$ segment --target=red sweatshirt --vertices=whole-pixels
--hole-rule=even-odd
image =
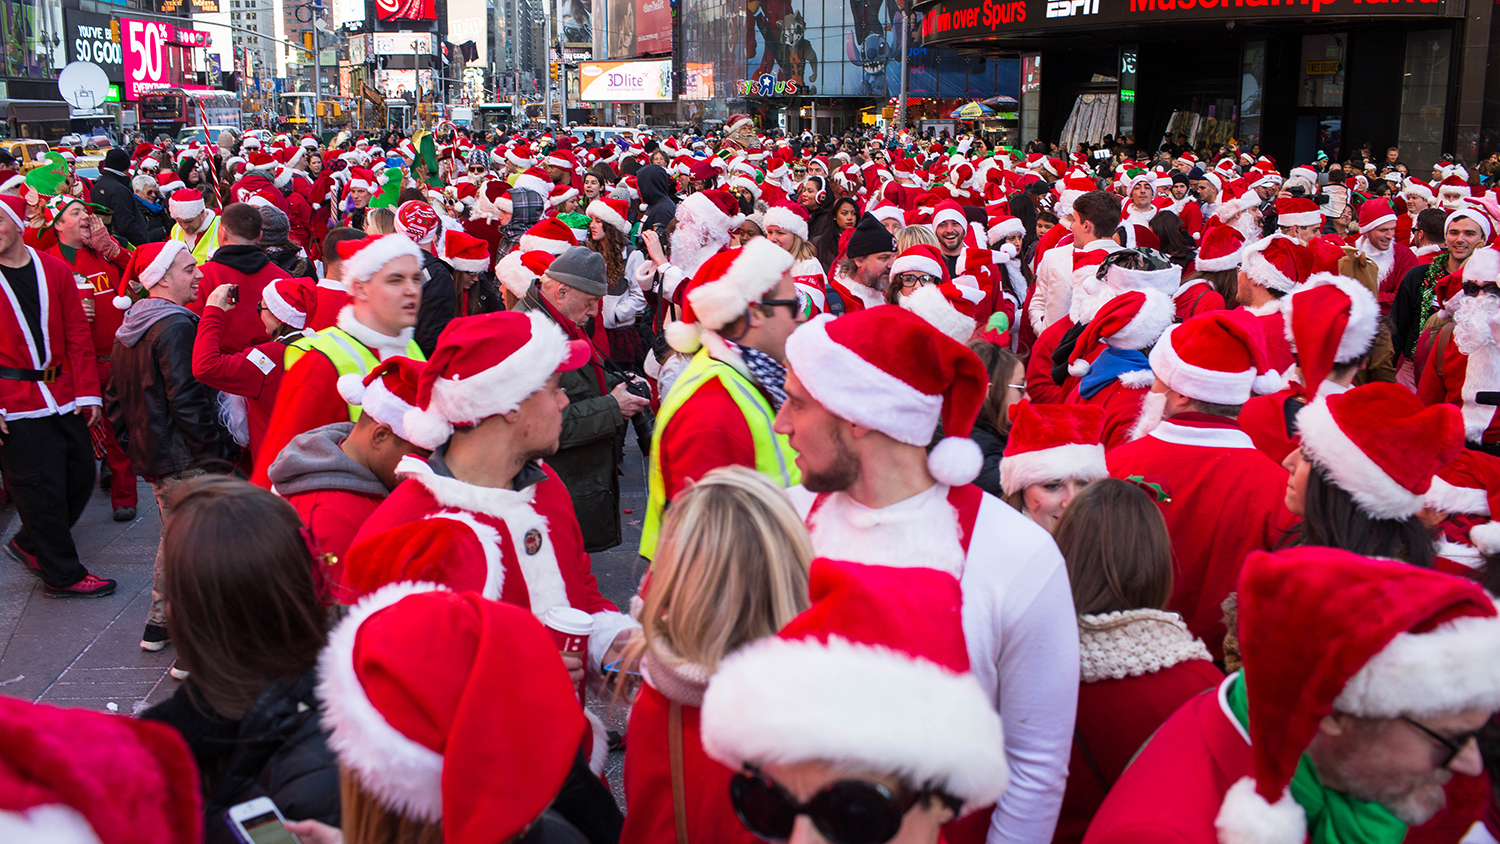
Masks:
[[[236,353],[221,352],[226,312],[217,306],[205,306],[194,344],[192,361],[193,375],[202,383],[219,391],[244,397],[247,402],[249,446],[254,464],[259,470],[259,447],[264,438],[282,378],[285,344],[277,340],[270,340]],[[242,301],[233,311],[249,307]]]

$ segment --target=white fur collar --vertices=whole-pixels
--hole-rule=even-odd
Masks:
[[[866,308],[873,308],[885,303],[884,294],[876,289],[861,284],[842,272],[836,269],[835,274],[835,281],[846,289],[853,295],[859,299]]]
[[[843,492],[828,493],[815,510],[809,514],[808,525],[815,552],[823,555],[867,564],[906,567],[917,565],[948,571],[958,578],[963,570],[965,552],[960,543],[960,529],[957,512],[947,500],[948,486],[935,484],[927,490],[895,504],[879,509],[868,508]]]
[[[1081,681],[1086,683],[1152,674],[1193,659],[1212,660],[1203,642],[1191,635],[1178,613],[1149,609],[1138,609],[1095,615],[1080,615],[1079,620]]]
[[[1415,256],[1420,257],[1436,253],[1442,249],[1443,244],[1429,244],[1418,247],[1413,247],[1412,251]]]
[[[401,333],[394,337],[382,333],[359,322],[355,316],[352,305],[344,305],[337,318],[337,327],[375,352],[381,360],[393,356],[404,355],[413,336],[414,328],[402,329]]]
[[[1283,305],[1283,299],[1273,299],[1258,306],[1250,307],[1246,306],[1246,311],[1255,316],[1264,316],[1281,312]]]

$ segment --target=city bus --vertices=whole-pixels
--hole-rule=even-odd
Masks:
[[[280,104],[277,127],[280,132],[296,131],[301,132],[310,132],[315,124],[316,96],[315,92],[290,92],[279,95]]]
[[[237,93],[214,90],[186,90],[179,88],[169,88],[141,94],[139,103],[141,128],[149,138],[162,134],[178,137],[182,129],[206,124],[217,127],[232,127],[237,133],[242,127],[241,103]]]

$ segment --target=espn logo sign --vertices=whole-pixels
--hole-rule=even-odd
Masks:
[[[1049,19],[1086,15],[1093,15],[1098,13],[1100,0],[1048,0],[1044,16]]]

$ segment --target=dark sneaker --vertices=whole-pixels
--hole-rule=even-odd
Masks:
[[[87,598],[102,597],[113,594],[117,585],[115,580],[100,578],[90,573],[81,580],[71,585],[63,587],[43,586],[43,594],[47,597],[57,598],[76,597],[83,597]]]
[[[24,568],[35,576],[41,578],[41,571],[39,563],[34,555],[30,554],[19,548],[14,539],[2,546],[5,556],[20,564]]]
[[[111,488],[113,480],[113,473],[106,462],[99,473],[99,478],[98,485],[101,492],[109,492]]]
[[[114,509],[113,514],[113,520],[116,522],[124,522],[133,521],[137,515],[137,508],[130,506],[123,506]]]
[[[158,652],[164,649],[170,641],[167,629],[159,625],[148,623],[145,627],[144,633],[140,645],[142,650],[150,652]]]

